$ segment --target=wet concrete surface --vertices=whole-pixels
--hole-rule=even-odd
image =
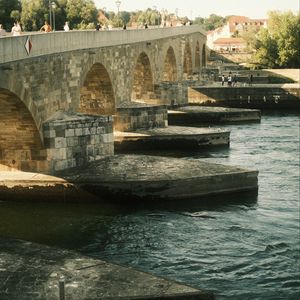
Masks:
[[[253,190],[257,190],[258,186],[257,171],[231,166],[210,163],[194,159],[188,159],[141,155],[113,155],[90,163],[85,166],[62,171],[54,176],[22,172],[0,172],[0,200],[24,200],[29,199],[42,201],[46,200],[55,201],[80,201],[97,200],[98,198],[117,199],[121,201],[142,200],[180,199],[197,197],[206,195]]]
[[[228,123],[251,122],[260,122],[261,118],[261,114],[260,110],[254,109],[233,108],[219,107],[200,106],[196,105],[191,105],[189,106],[184,106],[172,109],[168,111],[168,119],[170,125],[188,125],[211,124]]]
[[[0,300],[51,300],[64,299],[68,300],[95,299],[124,299],[179,299],[204,300],[215,299],[212,293],[201,290],[130,268],[106,262],[101,260],[83,256],[75,252],[56,248],[19,240],[0,237]],[[59,298],[59,281],[64,281],[64,294],[65,298]]]
[[[230,142],[230,131],[218,128],[199,128],[183,126],[169,126],[164,128],[142,129],[131,132],[121,132],[119,131],[115,132],[115,147],[116,151],[139,149],[155,150],[168,149],[176,150],[177,149],[195,149],[219,146],[229,146]]]

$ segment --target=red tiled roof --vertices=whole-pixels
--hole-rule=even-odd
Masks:
[[[236,29],[236,24],[240,24],[242,25],[246,23],[248,24],[258,22],[256,23],[265,22],[268,20],[266,19],[251,19],[247,17],[243,16],[232,16],[228,19],[229,29],[232,34]]]

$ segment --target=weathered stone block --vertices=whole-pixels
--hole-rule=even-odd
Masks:
[[[63,148],[67,147],[67,145],[66,138],[62,137],[56,137],[55,140],[55,148]]]

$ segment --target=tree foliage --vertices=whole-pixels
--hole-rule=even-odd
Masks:
[[[275,11],[271,11],[269,14],[268,30],[264,29],[259,33],[256,48],[257,50],[253,58],[255,63],[263,66],[272,68],[275,67],[299,67],[300,47],[300,16],[296,15],[291,12],[286,12],[282,13]]]
[[[211,30],[213,30],[224,25],[226,22],[228,17],[224,17],[214,14],[210,14],[208,18],[197,17],[194,21],[193,23],[196,24],[203,25],[204,29],[208,31]]]
[[[10,31],[12,27],[14,22],[19,20],[18,19],[21,11],[21,4],[19,0],[0,0],[0,22],[7,31]],[[13,14],[11,13],[14,12]]]
[[[93,1],[94,0],[67,0],[66,10],[67,14],[67,18],[70,23],[71,28],[85,28],[92,25],[89,24],[94,24],[97,22],[97,18],[98,12]]]

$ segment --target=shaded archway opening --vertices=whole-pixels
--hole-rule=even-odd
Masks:
[[[207,46],[203,45],[202,50],[202,67],[205,67],[206,65],[206,47]]]
[[[42,143],[38,129],[31,114],[25,105],[16,95],[5,89],[0,89],[0,170],[16,169],[26,171],[37,171],[46,169],[46,151]]]
[[[137,100],[145,102],[149,101],[150,99],[154,99],[154,86],[152,73],[151,68],[150,61],[146,53],[142,52],[139,56],[134,70],[133,77],[133,82],[132,86],[131,99],[133,100]]]
[[[186,43],[184,51],[184,58],[183,69],[183,73],[184,79],[188,79],[192,74],[192,57],[191,48],[189,43]]]
[[[108,73],[105,67],[99,63],[95,63],[91,68],[87,74],[83,84],[80,90],[80,100],[79,105],[78,112],[94,115],[111,115],[115,113],[115,99],[111,81]]]
[[[164,63],[163,76],[163,81],[168,82],[173,82],[177,81],[177,74],[176,59],[174,51],[172,47],[169,47],[168,49]]]
[[[200,71],[201,66],[200,57],[200,49],[199,42],[197,41],[195,53],[195,68],[199,73]]]

